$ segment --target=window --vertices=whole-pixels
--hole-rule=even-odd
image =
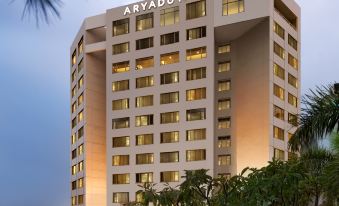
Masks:
[[[136,70],[142,70],[148,68],[154,67],[154,58],[152,55],[151,57],[147,57],[138,59],[136,59]]]
[[[78,106],[79,106],[83,103],[84,99],[84,94],[82,93],[78,98]]]
[[[82,143],[78,148],[78,156],[81,156],[84,152],[84,146]]]
[[[71,144],[75,144],[76,140],[76,134],[73,134],[71,137]]]
[[[175,32],[166,34],[160,36],[160,45],[164,45],[173,44],[179,42],[179,32]]]
[[[231,15],[239,13],[244,12],[244,0],[223,0],[223,14],[224,16]]]
[[[160,182],[179,182],[179,172],[177,171],[167,171],[165,172],[161,172],[160,175]]]
[[[285,51],[280,45],[275,42],[274,43],[274,53],[283,59],[285,59]]]
[[[147,153],[143,154],[137,154],[136,157],[136,163],[137,165],[144,164],[153,164],[154,162],[154,154],[152,153]]]
[[[112,177],[112,184],[129,184],[130,182],[130,174],[113,174]]]
[[[201,38],[206,37],[206,26],[202,26],[204,27],[200,27],[189,29],[186,30],[186,40],[192,40]]]
[[[71,174],[74,175],[77,173],[77,165],[73,165],[71,169]]]
[[[189,141],[205,140],[206,138],[206,129],[195,129],[191,130],[187,130],[186,133],[186,140]]]
[[[285,152],[282,150],[275,148],[274,149],[274,157],[272,157],[276,160],[284,161],[285,159]]]
[[[173,73],[169,73],[161,74],[161,85],[168,84],[178,83],[179,81],[179,72],[171,72]]]
[[[186,113],[186,117],[187,121],[193,121],[202,120],[206,119],[206,109],[204,108],[200,108],[202,109],[197,109],[187,110]]]
[[[298,88],[298,82],[297,78],[290,74],[288,74],[288,83],[292,86],[296,88]]]
[[[124,34],[128,34],[129,32],[129,18],[126,18],[124,19],[113,21],[113,36],[123,35]]]
[[[129,155],[115,155],[117,156],[113,156],[112,159],[112,166],[120,166],[129,165]]]
[[[135,195],[135,202],[138,203],[143,203],[145,200],[144,196],[144,192],[142,191],[137,191]]]
[[[136,173],[136,183],[149,183],[153,182],[153,173],[151,172],[147,172],[149,173]]]
[[[72,130],[75,126],[76,127],[77,124],[76,117],[72,120]]]
[[[218,49],[218,54],[230,53],[231,49],[231,45],[227,44],[228,45],[219,46]]]
[[[80,205],[84,203],[84,195],[79,195],[78,198],[78,204]]]
[[[168,143],[174,143],[179,142],[179,133],[178,131],[175,131],[171,132],[164,132],[160,134],[160,142],[161,144]]]
[[[220,111],[227,110],[231,108],[231,100],[229,99],[220,99],[222,100],[218,100],[218,110]]]
[[[273,65],[274,71],[274,75],[282,79],[283,80],[285,80],[285,71],[282,67],[275,63],[274,62],[274,67]]]
[[[231,146],[231,136],[220,136],[222,137],[218,137],[218,148],[230,148]]]
[[[286,99],[285,98],[285,90],[279,86],[275,84],[274,85],[274,95],[282,100]]]
[[[82,70],[84,66],[83,59],[81,59],[79,64],[78,65],[78,72],[79,74]]]
[[[274,111],[273,109],[274,117],[275,117],[282,120],[285,120],[284,109],[283,109],[279,107],[274,105]]]
[[[171,53],[163,54],[160,56],[160,64],[163,65],[178,63],[180,60],[179,52],[175,52]]]
[[[115,55],[129,52],[129,42],[125,42],[125,43],[116,44],[112,46],[113,55]]]
[[[141,31],[146,30],[152,28],[153,28],[153,13],[148,13],[146,14],[140,15],[136,17],[136,31]]]
[[[113,193],[113,203],[128,203],[129,201],[129,193],[127,192],[116,192],[118,193]]]
[[[77,156],[77,150],[75,148],[71,153],[72,159],[75,159]]]
[[[123,61],[125,62],[114,63],[112,66],[112,73],[121,73],[128,72],[130,70],[130,66],[129,61]]]
[[[169,93],[164,93],[160,95],[160,104],[165,104],[178,103],[179,101],[179,92],[173,92]]]
[[[284,130],[278,127],[274,126],[273,127],[273,132],[274,138],[284,141],[285,137],[284,139]]]
[[[112,103],[112,109],[113,111],[120,110],[129,109],[129,99],[127,98],[125,99],[113,100]]]
[[[160,25],[162,26],[166,26],[175,24],[179,23],[179,7],[177,6],[175,7],[174,7],[166,9],[162,9],[160,12]]]
[[[77,185],[78,188],[83,188],[84,184],[84,180],[85,179],[81,178],[79,180],[78,178]]]
[[[298,70],[298,62],[297,57],[296,59],[293,55],[289,54],[288,57],[288,61],[289,65],[293,67],[294,69]]]
[[[166,113],[161,113],[160,116],[160,123],[162,124],[177,123],[179,122],[179,112],[170,112]]]
[[[75,50],[72,55],[71,62],[73,67],[77,62],[76,50]]]
[[[188,90],[186,92],[186,101],[192,101],[197,100],[206,99],[206,88],[196,88],[198,89],[194,89]]]
[[[136,116],[135,119],[135,126],[137,127],[146,126],[153,125],[153,115],[149,114],[151,115],[146,115]]]
[[[225,91],[229,91],[231,88],[231,81],[229,80],[222,80],[218,82],[218,91],[220,92]]]
[[[298,126],[298,119],[297,115],[296,115],[289,113],[288,114],[288,123],[294,126]]]
[[[218,121],[218,129],[229,129],[231,126],[231,118],[229,117],[225,118],[219,118]]]
[[[206,47],[200,47],[198,48],[190,49],[186,50],[186,59],[187,61],[196,60],[204,58],[208,57],[207,56],[206,51]]]
[[[82,111],[80,112],[79,113],[77,117],[78,121],[78,123],[82,121],[83,121],[84,117],[84,112]]]
[[[79,89],[83,86],[84,82],[84,77],[82,76],[78,81],[78,89]]]
[[[71,110],[72,113],[76,112],[77,107],[77,103],[75,101],[72,105]]]
[[[74,86],[74,89],[73,87],[71,94],[72,92],[72,98],[76,96],[76,91],[77,93],[76,86]]]
[[[136,79],[136,88],[141,88],[150,87],[154,85],[154,77],[152,76],[147,76],[145,77],[141,77]]]
[[[206,160],[206,150],[204,149],[200,149],[196,150],[187,150],[186,153],[186,160],[187,162],[194,161],[199,161]]]
[[[115,92],[129,90],[129,80],[123,80],[121,81],[117,81],[112,83],[112,91]]]
[[[76,75],[77,75],[76,71],[74,71],[71,76],[71,80],[73,83],[76,79]]]
[[[276,22],[274,22],[274,25],[273,29],[274,27],[274,32],[283,39],[285,39],[285,30]]]
[[[129,128],[129,125],[130,121],[129,117],[125,117],[127,118],[123,118],[113,119],[112,122],[112,129],[118,129]]]
[[[289,33],[288,38],[288,43],[290,46],[296,50],[298,50],[298,43],[296,39],[294,39]]]
[[[200,67],[202,68],[198,68],[187,70],[186,75],[187,73],[187,81],[197,80],[206,78],[206,67]]]
[[[201,0],[199,1],[193,2],[186,5],[186,18],[187,20],[201,17],[206,16],[206,2],[205,0]]]
[[[153,95],[150,95],[146,96],[136,97],[135,104],[136,102],[136,108],[151,106],[153,106]]]
[[[288,96],[288,103],[295,107],[298,107],[298,101],[297,97],[296,97],[293,95],[289,93]]]
[[[218,70],[219,74],[221,72],[227,72],[231,70],[231,62],[227,61],[229,62],[226,62],[218,63]]]
[[[160,153],[160,163],[168,163],[179,162],[179,152],[177,151],[175,152],[166,152]]]
[[[153,134],[142,134],[140,135],[136,135],[136,146],[146,145],[150,145],[153,144],[153,138],[154,140]]]
[[[79,139],[84,136],[84,127],[81,127],[78,131],[78,139]]]
[[[227,166],[231,165],[231,155],[219,155],[218,158],[218,165],[221,166]]]
[[[147,37],[149,38],[145,38],[137,40],[136,41],[136,50],[140,50],[149,48],[153,47],[153,43],[154,39],[153,37]]]
[[[80,161],[82,162],[79,162],[78,167],[78,171],[80,172],[84,170],[84,161]]]
[[[112,146],[113,148],[124,147],[129,147],[130,145],[130,137],[126,136],[122,136],[124,137],[113,137],[112,140]]]

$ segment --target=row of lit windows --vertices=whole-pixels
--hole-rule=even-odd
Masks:
[[[84,119],[84,111],[82,111],[84,110],[80,111],[74,119],[73,118],[71,124],[72,128],[72,129],[76,127],[76,125],[83,121]]]
[[[81,205],[84,204],[84,199],[85,201],[84,196],[85,195],[80,195],[76,196],[73,196],[71,199],[71,205],[73,206],[77,205]]]
[[[285,39],[285,29],[276,22],[274,22],[274,31],[277,35],[283,39]],[[294,38],[289,34],[288,35],[288,44],[293,48],[296,50],[298,50],[298,43],[296,39]]]
[[[72,166],[71,169],[71,174],[74,175],[78,173],[78,172],[82,172],[84,169],[84,161],[82,161],[77,164]]]
[[[285,49],[281,46],[278,43],[274,42],[274,47],[273,49],[275,54],[282,58],[283,59],[285,59],[286,55],[285,53]],[[292,67],[297,70],[299,69],[299,64],[298,59],[293,56],[292,54],[288,53],[288,64]]]
[[[274,83],[273,92],[274,90],[274,95],[280,99],[283,100],[285,100],[285,89],[284,89],[281,87],[275,84]],[[290,93],[288,93],[288,103],[293,106],[296,107],[298,107],[298,98]]]
[[[82,37],[79,42],[78,45],[78,49],[79,50],[77,50],[75,50],[72,54],[71,61],[72,66],[74,66],[77,62],[77,55],[79,56],[80,55],[83,53],[84,49],[84,41],[83,37]],[[77,52],[78,51],[78,54],[77,53]]]
[[[80,189],[84,187],[84,178],[79,178],[78,180],[74,181],[72,181],[71,185],[71,189],[73,190]]]
[[[78,148],[74,149],[71,154],[72,154],[71,157],[72,155],[72,159],[74,159],[79,156],[81,156],[84,152],[84,146],[82,143]]]
[[[74,70],[71,76],[71,79],[73,83],[76,79],[77,78],[77,74],[78,74],[83,70],[84,66],[83,60],[82,59],[78,65],[78,69],[75,69],[75,72]]]
[[[274,63],[274,75],[278,77],[283,80],[285,80],[285,69],[284,69],[280,66],[278,64]],[[296,88],[300,87],[299,86],[298,83],[298,79],[292,75],[293,74],[288,73],[288,83],[292,86]]]
[[[285,113],[284,109],[283,109],[279,107],[274,105],[274,110],[273,112],[275,117],[284,121],[285,121]],[[288,117],[287,119],[289,124],[294,125],[292,126],[297,126],[298,122],[298,120],[297,115],[296,115],[289,113],[288,112]]]

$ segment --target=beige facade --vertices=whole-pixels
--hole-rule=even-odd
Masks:
[[[138,184],[145,182],[168,182],[174,186],[180,184],[185,170],[208,169],[211,175],[228,177],[238,173],[245,167],[263,167],[273,158],[287,160],[289,156],[287,145],[289,135],[295,131],[295,115],[300,111],[300,8],[293,0],[185,0],[168,0],[164,1],[145,1],[109,10],[104,14],[86,19],[71,48],[72,137],[84,128],[84,134],[72,139],[72,205],[102,206],[107,205],[113,206],[130,201],[137,201]],[[78,104],[80,95],[84,93],[84,103]],[[79,178],[84,184],[79,188]],[[79,150],[83,151],[79,156]]]

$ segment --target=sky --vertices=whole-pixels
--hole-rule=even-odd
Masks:
[[[34,19],[29,19],[20,20],[24,1],[1,0],[0,5],[0,146],[0,206],[69,206],[69,186],[70,170],[69,166],[70,142],[69,58],[69,47],[82,22],[85,17],[101,13],[110,8],[134,1],[100,0],[65,0],[61,10],[61,19],[54,19],[50,25],[41,25],[37,29]],[[297,0],[302,9],[302,77],[301,82],[303,94],[310,88],[335,82],[339,82],[339,27],[335,26],[339,17],[339,1],[333,0]]]

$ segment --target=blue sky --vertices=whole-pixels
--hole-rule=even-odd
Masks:
[[[109,0],[69,0],[65,2],[61,11],[62,19],[53,21],[49,26],[43,25],[37,30],[34,20],[29,21],[20,19],[23,6],[22,0],[9,4],[10,0],[1,0],[0,5],[0,136],[0,206],[64,206],[69,205],[69,132],[69,45],[85,17],[101,13],[107,9],[119,5],[123,1]],[[297,0],[302,8],[302,91],[305,92],[309,88],[339,80],[338,50],[339,46],[339,28],[336,22],[339,18],[339,1],[327,0]]]

